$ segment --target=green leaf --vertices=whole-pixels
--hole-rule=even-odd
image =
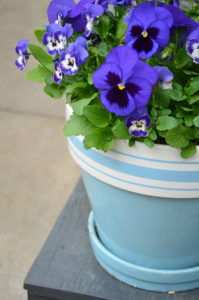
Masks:
[[[177,68],[180,68],[184,66],[190,61],[191,61],[191,60],[186,51],[185,48],[180,48],[174,58],[174,63],[175,63]]]
[[[87,83],[83,82],[74,82],[76,83],[72,82],[74,83],[69,83],[67,87],[65,88],[65,92],[66,94],[70,94],[74,92],[74,90],[81,88],[85,89],[87,87]]]
[[[89,73],[88,75],[88,79],[87,80],[89,85],[93,85],[93,73]]]
[[[154,129],[150,129],[149,132],[148,136],[151,140],[155,141],[157,139],[157,135],[155,130]]]
[[[150,137],[146,137],[145,139],[144,137],[144,141],[145,145],[149,147],[149,148],[153,148],[155,144],[154,143]]]
[[[172,52],[172,48],[168,47],[165,47],[161,53],[162,54],[160,54],[162,59],[164,59],[171,56]]]
[[[193,119],[193,122],[196,128],[197,127],[198,129],[199,125],[199,115],[197,116]]]
[[[184,116],[185,124],[187,127],[191,127],[193,124],[193,118],[192,114],[187,114]]]
[[[187,146],[188,147],[183,148],[180,154],[181,154],[181,158],[182,157],[185,159],[191,157],[196,153],[197,149],[195,144],[192,143]]]
[[[133,137],[129,134],[129,131],[125,123],[125,121],[123,121],[117,120],[112,128],[112,133],[113,131],[114,136],[120,139],[129,139]]]
[[[195,77],[195,78],[191,80],[189,87],[188,87],[184,89],[186,93],[190,96],[194,94],[198,91],[199,91],[199,76]]]
[[[174,117],[168,116],[160,116],[159,118],[158,116],[157,125],[157,129],[162,131],[174,128],[178,126],[178,122]]]
[[[185,135],[186,131],[186,128],[182,126],[181,126],[174,128],[168,131],[166,135],[166,140],[167,144],[171,145],[173,147],[178,148],[182,148],[186,147],[189,143],[189,141],[186,137]]]
[[[132,137],[129,141],[129,147],[133,147],[135,144],[135,139],[133,138]]]
[[[79,115],[83,115],[83,111],[84,107],[85,107],[94,99],[98,96],[98,93],[94,93],[93,95],[87,98],[84,98],[80,100],[73,102],[70,103],[70,105],[72,108],[75,114]]]
[[[191,105],[199,101],[199,95],[195,95],[191,96],[191,97],[187,99],[188,103]]]
[[[159,115],[162,116],[169,116],[167,115],[171,114],[172,111],[169,109],[162,109],[161,111],[160,109]]]
[[[102,128],[103,128],[109,125],[111,118],[111,113],[105,109],[102,105],[90,105],[92,106],[88,106],[84,107],[83,112],[84,114],[91,123],[97,127]]]
[[[46,85],[44,88],[44,92],[48,95],[52,97],[52,98],[59,99],[63,96],[64,90],[64,89],[55,84],[51,84],[53,85]]]
[[[117,21],[116,34],[116,39],[120,40],[120,39],[124,37],[127,29],[127,25],[124,21],[123,18],[121,19],[119,19],[118,23]]]
[[[177,101],[181,101],[187,98],[185,97],[187,96],[182,95],[182,92],[179,90],[175,89],[170,91],[170,96],[173,100]]]
[[[54,81],[53,74],[52,73],[48,73],[45,78],[45,81],[46,85],[51,85],[55,83]]]
[[[49,74],[47,70],[43,68],[39,65],[35,67],[26,74],[26,79],[28,80],[37,82],[41,83],[45,82],[45,79],[48,74]]]
[[[40,44],[41,43],[42,45],[42,40],[43,36],[46,31],[46,28],[42,29],[38,29],[34,31],[34,33],[36,37]]]
[[[85,136],[91,134],[95,127],[89,122],[85,116],[80,116],[73,114],[70,118],[66,123],[63,129],[63,134],[66,136],[76,136],[80,135]]]
[[[169,106],[170,100],[170,91],[168,90],[164,90],[160,88],[156,88],[155,93],[155,98],[157,103],[159,107],[166,108]]]
[[[36,59],[39,61],[42,66],[51,72],[54,72],[54,64],[52,60],[52,57],[45,52],[42,48],[33,44],[30,44],[28,45],[29,49],[35,58]]]
[[[95,48],[95,50],[97,54],[98,55],[103,57],[107,57],[106,56],[108,52],[108,48],[106,43],[105,42],[101,42],[98,47]]]
[[[106,151],[108,151],[112,149],[114,145],[113,135],[110,129],[111,128],[107,128],[99,129],[101,128],[96,128],[91,134],[85,137],[84,142],[84,146],[86,149],[95,148],[99,150]]]

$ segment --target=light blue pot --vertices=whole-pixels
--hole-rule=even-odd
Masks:
[[[104,153],[93,149],[88,151],[84,149],[81,140],[73,137],[69,142],[69,147],[72,155],[82,169],[82,173],[85,185],[90,201],[92,209],[89,219],[89,230],[91,243],[97,260],[107,271],[120,280],[137,287],[150,290],[163,291],[181,291],[199,287],[199,154],[189,160],[184,161],[180,158],[178,150],[165,146],[157,146],[153,150],[138,142],[135,148],[130,148],[121,141],[117,141],[114,150],[108,153]]]

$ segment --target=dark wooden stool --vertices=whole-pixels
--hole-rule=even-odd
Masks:
[[[89,240],[87,225],[87,221],[90,209],[87,196],[81,178],[76,187],[67,204],[64,208],[42,249],[25,280],[24,287],[27,291],[29,300],[94,300],[174,300],[199,300],[199,289],[194,290],[187,292],[181,292],[172,295],[147,291],[131,287],[117,280],[103,270],[98,264],[92,252]]]

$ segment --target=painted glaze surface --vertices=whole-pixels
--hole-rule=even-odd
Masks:
[[[132,148],[128,147],[128,142],[121,140],[116,140],[114,149],[108,152],[97,151],[93,149],[89,150],[85,150],[82,143],[81,138],[71,137],[69,140],[69,148],[73,157],[80,166],[90,174],[102,181],[107,182],[112,185],[131,192],[159,197],[184,198],[199,198],[199,146],[198,151],[192,158],[185,160],[180,157],[180,150],[164,145],[156,145],[153,149],[149,148],[142,143],[138,143]]]

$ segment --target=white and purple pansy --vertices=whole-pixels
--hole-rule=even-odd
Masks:
[[[149,128],[151,123],[151,120],[147,112],[147,108],[145,107],[144,107],[137,110],[132,114],[125,118],[126,125],[129,129],[129,133],[135,137],[146,137],[148,134],[147,128]]]
[[[44,33],[42,41],[45,46],[47,46],[47,52],[51,55],[56,55],[62,53],[65,48],[67,43],[67,39],[70,38],[73,33],[73,30],[71,24],[65,24],[65,26],[63,27],[59,24],[51,24],[46,27],[48,32]]]
[[[187,54],[192,58],[195,63],[199,64],[199,28],[198,28],[191,32],[191,33],[188,37],[188,41],[186,47]]]
[[[87,44],[87,40],[86,39],[82,37],[78,37],[74,43],[69,44],[65,52],[62,53],[60,59],[60,67],[62,71],[64,74],[75,75],[77,72],[80,64],[84,64],[86,61],[88,56],[88,52],[85,48]]]
[[[61,24],[64,19],[65,18],[66,18],[73,7],[75,7],[75,2],[72,0],[52,0],[49,5],[47,12],[49,21],[50,24],[54,23],[59,24]]]
[[[82,13],[82,18],[84,18],[86,22],[85,31],[83,35],[84,36],[88,38],[91,34],[93,31],[93,26],[95,25],[95,21],[97,17],[101,16],[104,12],[104,10],[102,6],[98,4],[86,4]]]
[[[61,85],[62,80],[64,77],[64,75],[60,67],[60,65],[58,61],[55,61],[55,70],[54,74],[53,78],[54,76],[54,81],[60,85]]]
[[[64,74],[68,74],[71,75],[71,76],[76,74],[78,70],[79,64],[78,56],[74,53],[69,51],[66,51],[62,53],[60,59],[60,66],[61,70]]]
[[[154,7],[155,3],[145,2],[138,5],[132,10],[130,11],[124,19],[128,26],[126,33],[125,39],[125,43],[137,51],[140,58],[147,59],[154,55],[159,49],[167,45],[169,41],[170,37],[170,29],[173,24],[173,18],[170,12],[166,9],[162,7]]]
[[[143,61],[139,61],[137,52],[128,46],[118,46],[108,53],[106,59],[106,63],[102,65],[99,69],[94,72],[93,77],[93,82],[95,87],[100,90],[100,98],[101,102],[107,110],[121,116],[127,116],[139,108],[146,106],[150,98],[152,91],[152,86],[156,84],[158,77],[156,70]]]
[[[173,88],[172,86],[173,74],[166,66],[160,67],[162,66],[156,66],[153,68],[157,71],[158,75],[158,83],[157,81],[158,86],[159,86],[163,89],[172,90]]]
[[[29,59],[29,55],[27,54],[28,44],[31,42],[28,40],[20,40],[17,45],[15,49],[15,50],[19,57],[15,60],[15,64],[17,67],[18,68],[22,71],[24,68],[28,59]]]

